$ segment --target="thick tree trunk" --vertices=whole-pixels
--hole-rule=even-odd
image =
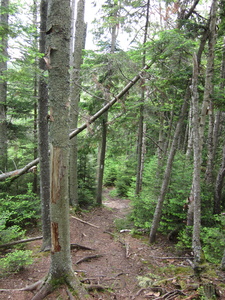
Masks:
[[[163,181],[161,187],[160,192],[155,210],[151,228],[150,233],[149,241],[151,243],[155,242],[156,238],[156,235],[161,217],[163,205],[165,197],[168,187],[170,179],[170,175],[172,170],[173,161],[176,153],[179,137],[182,127],[184,119],[185,118],[188,107],[188,100],[190,96],[190,92],[188,87],[186,93],[184,100],[184,102],[181,109],[180,117],[177,123],[172,143],[168,157],[165,171]]]
[[[58,286],[64,283],[71,287],[75,290],[78,299],[85,299],[87,293],[82,288],[78,279],[73,272],[72,267],[70,248],[69,213],[68,180],[68,175],[69,133],[69,52],[70,30],[70,0],[49,0],[48,5],[47,38],[47,52],[45,58],[49,71],[49,76],[50,124],[50,198],[51,224],[51,234],[52,238],[51,251],[51,262],[48,276],[39,291],[33,298],[33,300],[42,299],[50,292]]]
[[[43,251],[47,250],[51,248],[51,237],[50,214],[50,176],[49,157],[48,146],[49,148],[48,129],[48,98],[47,83],[44,75],[41,74],[39,78],[38,95],[39,93],[38,102],[38,137],[39,145],[40,167],[40,189],[42,212],[42,235],[43,233],[42,249]],[[41,20],[40,27],[40,31],[39,48],[41,53],[45,53],[45,42],[47,14],[47,0],[42,0],[40,4],[40,14]],[[39,62],[39,67],[43,72],[46,70],[45,63],[42,57]]]
[[[85,0],[79,0],[77,6],[77,11],[75,39],[75,44],[73,56],[73,67],[71,75],[70,102],[70,127],[73,131],[77,127],[78,119],[78,106],[80,99],[80,84],[81,86],[80,70],[83,60],[82,55],[82,51],[84,48],[85,41],[86,25],[84,21],[85,4]],[[77,166],[77,136],[70,140],[70,160],[69,183],[69,191],[70,203],[73,207],[78,205],[78,189]]]
[[[6,116],[7,106],[7,82],[5,78],[7,70],[7,66],[8,46],[8,14],[9,0],[1,0],[1,7],[4,11],[4,13],[1,12],[0,17],[0,25],[2,28],[3,33],[1,37],[0,44],[0,55],[5,58],[0,60],[0,172],[6,172],[7,168],[7,120]]]

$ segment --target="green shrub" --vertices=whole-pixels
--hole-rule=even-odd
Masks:
[[[21,250],[17,250],[11,253],[8,253],[5,257],[0,259],[0,273],[5,275],[7,273],[16,273],[22,270],[24,267],[33,263],[32,252],[31,250],[24,250],[26,251]]]
[[[88,147],[81,147],[83,148],[79,149],[78,156],[78,202],[80,207],[85,208],[89,206],[91,206],[95,203],[96,185],[96,170],[95,166],[96,162],[95,160],[94,153],[90,153],[90,151]]]
[[[7,221],[10,219],[10,212],[6,211],[7,212],[3,212],[0,216],[0,244],[4,244],[8,243],[13,240],[21,238],[23,238],[25,234],[25,230],[22,230],[18,225],[14,225],[9,227],[6,226]]]
[[[177,251],[181,252],[186,251],[190,251],[192,248],[192,233],[193,227],[191,226],[186,226],[186,228],[180,231],[178,235],[178,241],[176,245],[176,247]]]
[[[217,227],[212,228],[204,227],[201,230],[202,249],[203,249],[205,256],[206,260],[212,263],[216,263],[216,264],[220,263],[222,258],[225,247],[225,234],[224,230],[220,230],[222,229]]]
[[[178,152],[175,158],[169,186],[164,202],[161,221],[159,229],[162,233],[167,234],[177,229],[181,230],[185,227],[186,213],[183,208],[190,191],[192,180],[192,165],[187,162],[185,156],[181,153]],[[133,211],[132,214],[135,226],[145,228],[149,228],[151,224],[161,186],[161,178],[159,178],[158,161],[157,156],[153,156],[149,161],[145,163],[142,191],[138,197],[132,196]]]
[[[225,247],[225,231],[224,227],[225,221],[225,216],[214,216],[214,227],[201,227],[201,239],[202,249],[204,253],[206,260],[212,263],[216,263],[216,264],[220,263],[222,258]],[[178,236],[178,242],[176,245],[176,249],[179,251],[188,251],[192,249],[192,226],[190,226],[181,231]]]
[[[115,160],[108,158],[106,161],[105,165],[104,174],[104,185],[109,187],[114,186],[115,186],[115,184],[117,177],[118,164]]]
[[[156,176],[157,170],[157,157],[153,156],[149,161],[145,163],[143,178],[142,190],[139,196],[135,196],[134,193],[135,187],[133,183],[133,192],[130,188],[129,197],[131,199],[132,207],[133,207],[131,216],[134,223],[135,227],[140,228],[144,228],[149,229],[153,216],[159,191],[158,186],[158,180]]]
[[[27,191],[25,194],[11,195],[4,195],[4,199],[2,195],[0,200],[1,201],[0,210],[0,215],[4,215],[4,212],[8,212],[11,214],[8,218],[6,223],[7,227],[8,227],[16,225],[20,227],[24,227],[33,224],[35,224],[40,216],[40,201],[37,196],[37,195],[32,192],[32,188],[31,184],[28,184]]]

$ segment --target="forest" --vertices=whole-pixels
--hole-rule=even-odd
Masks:
[[[225,63],[225,0],[104,0],[100,1],[70,0],[29,0],[21,2],[17,0],[1,0],[0,17],[0,280],[17,273],[33,263],[32,249],[19,242],[30,238],[31,229],[41,235],[40,251],[50,255],[50,267],[45,277],[37,285],[33,300],[43,299],[60,285],[66,284],[73,292],[68,299],[92,299],[74,271],[71,260],[70,215],[78,219],[84,213],[95,214],[96,209],[103,209],[106,192],[109,197],[130,201],[129,213],[123,216],[118,227],[128,230],[128,234],[145,238],[148,246],[157,245],[162,239],[173,244],[177,256],[190,255],[188,262],[201,293],[195,298],[181,296],[148,298],[153,299],[215,299],[219,297],[214,286],[201,285],[207,264],[221,272],[225,272],[225,192],[224,187],[225,165],[224,121]],[[129,299],[125,298],[94,298],[99,299]]]

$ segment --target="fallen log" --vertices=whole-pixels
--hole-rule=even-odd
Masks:
[[[0,248],[7,248],[18,244],[31,242],[37,240],[39,240],[43,238],[43,236],[37,236],[39,237],[35,237],[21,240],[15,241],[8,243],[0,245]],[[82,250],[88,250],[92,251],[96,250],[79,244],[73,243],[70,244],[71,250],[73,249]],[[46,252],[51,250],[50,249],[46,251]]]
[[[0,248],[5,248],[19,244],[24,243],[30,242],[32,241],[39,240],[43,238],[42,236],[38,236],[38,237],[29,238],[27,239],[19,240],[4,244],[0,245]]]

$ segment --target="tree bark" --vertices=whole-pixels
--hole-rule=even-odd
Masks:
[[[85,299],[87,293],[82,287],[72,268],[70,245],[69,216],[68,179],[68,174],[69,134],[69,67],[70,15],[70,0],[50,0],[48,4],[47,35],[46,39],[47,47],[47,51],[45,58],[49,71],[49,78],[50,122],[50,201],[51,223],[51,235],[52,239],[51,248],[51,260],[49,272],[40,290],[33,298],[33,300],[42,299],[59,285],[66,284],[73,288],[77,295],[77,299]]]
[[[7,82],[5,78],[7,70],[8,45],[8,20],[9,16],[8,14],[9,0],[1,0],[1,8],[5,11],[0,13],[0,25],[3,29],[3,33],[1,37],[0,44],[0,55],[5,58],[0,60],[0,172],[6,172],[7,168],[7,119],[6,115],[7,109]]]
[[[194,264],[197,271],[197,267],[201,261],[201,244],[200,239],[201,217],[201,207],[200,190],[201,192],[200,183],[200,177],[201,155],[201,145],[200,134],[199,127],[200,129],[199,113],[198,90],[198,66],[197,57],[195,53],[193,60],[193,68],[192,91],[192,98],[193,120],[193,142],[194,160],[193,183],[193,192],[194,214],[194,224],[193,229],[192,246],[194,254]]]
[[[210,17],[209,36],[209,40],[207,64],[205,84],[203,102],[206,102],[207,108],[207,115],[209,116],[208,143],[207,142],[208,150],[208,156],[207,160],[206,173],[205,175],[207,184],[213,185],[213,163],[214,159],[213,134],[214,119],[213,98],[214,86],[213,82],[214,74],[214,66],[215,48],[217,36],[217,13],[218,1],[214,0],[211,7]]]
[[[33,131],[34,135],[33,136],[34,148],[33,152],[35,160],[38,156],[38,148],[37,146],[38,142],[37,127],[38,111],[37,106],[38,106],[37,102],[38,88],[38,78],[37,74],[38,60],[36,56],[34,63],[34,67],[35,71],[34,74],[33,83],[34,89],[33,87],[34,105],[34,126]],[[37,12],[38,14],[37,7],[37,1],[33,0],[33,25],[36,30],[34,38],[34,45],[35,49],[38,49],[38,34],[37,30],[38,26],[37,21]],[[33,177],[33,185],[32,189],[33,193],[37,193],[38,191],[38,177],[36,172],[34,172]]]
[[[135,193],[137,196],[140,194],[142,187],[142,181],[144,166],[144,150],[145,146],[143,142],[144,140],[144,112],[145,92],[145,80],[142,81],[141,92],[141,96],[139,114],[139,126],[138,131],[137,152],[137,163],[136,180],[136,184]],[[147,40],[147,36],[149,24],[149,18],[150,0],[147,1],[146,12],[146,18],[145,23],[144,38],[143,43],[144,51],[143,49],[142,67],[144,67],[146,63],[146,53],[145,44]]]
[[[50,215],[50,175],[49,156],[48,149],[49,145],[48,130],[48,97],[47,84],[46,79],[43,73],[46,69],[45,63],[43,57],[39,61],[39,67],[42,72],[39,78],[38,89],[38,139],[39,145],[40,167],[40,190],[42,213],[42,232],[43,236],[42,247],[42,251],[44,251],[51,248],[51,238]],[[45,45],[46,43],[45,38],[46,32],[47,10],[47,0],[42,0],[40,4],[40,32],[39,47],[40,53],[45,53]]]
[[[73,67],[71,75],[70,102],[70,127],[73,131],[77,127],[78,119],[78,106],[80,99],[80,84],[81,86],[80,69],[83,61],[82,54],[82,50],[84,49],[85,41],[86,25],[84,21],[85,4],[85,0],[79,0],[77,6],[77,13],[75,37],[75,43],[73,57]],[[77,166],[77,136],[70,140],[70,160],[69,183],[69,191],[70,203],[73,207],[78,205],[78,189]]]

